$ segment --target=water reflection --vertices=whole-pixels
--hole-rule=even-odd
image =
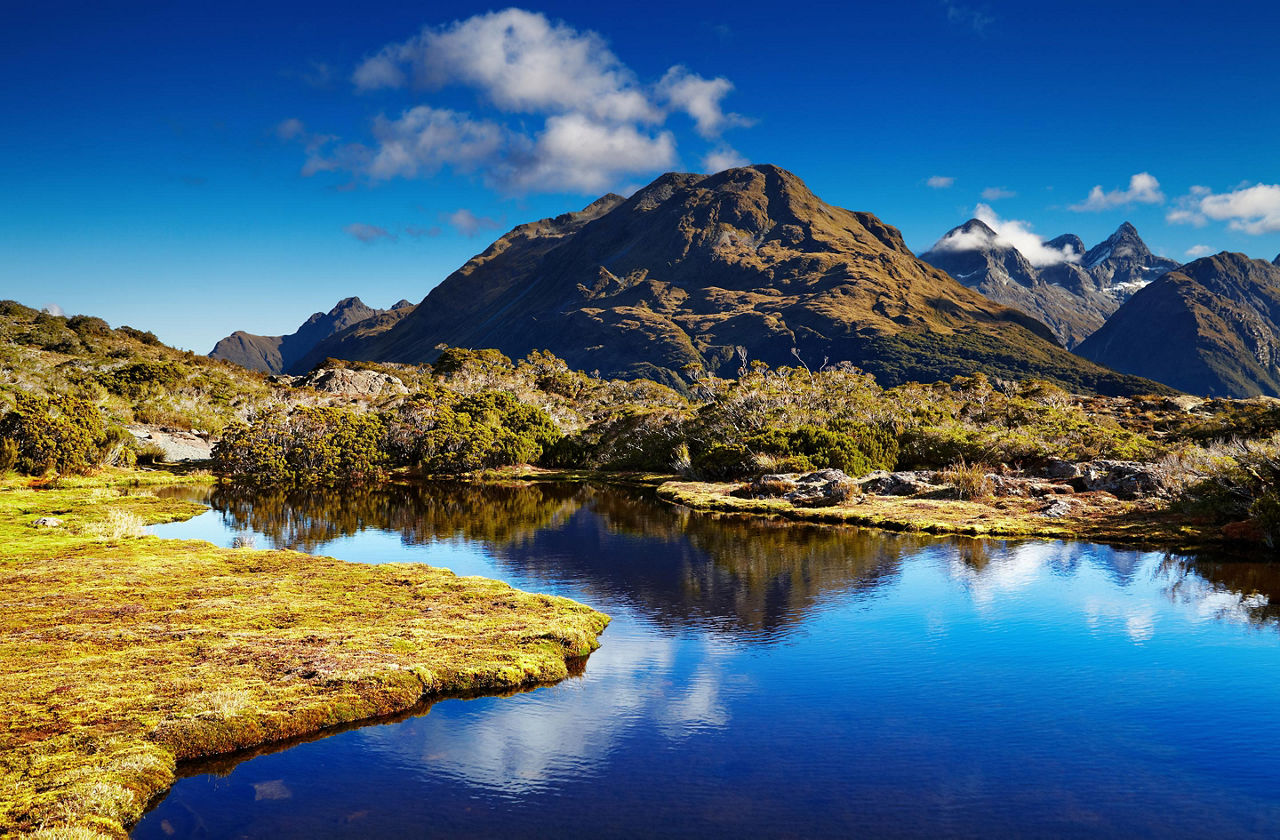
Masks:
[[[190,775],[138,828],[136,837],[325,837],[477,835],[772,836],[867,834],[877,836],[1268,836],[1280,832],[1280,682],[1266,676],[1280,667],[1275,606],[1280,577],[1275,568],[1048,541],[950,540],[693,515],[632,491],[581,485],[483,487],[430,485],[330,496],[256,498],[219,493],[209,518],[155,529],[172,537],[216,525],[223,538],[251,530],[264,542],[365,559],[433,562],[584,600],[615,618],[580,677],[517,696],[441,702],[393,724],[362,727],[244,761],[185,768]]]

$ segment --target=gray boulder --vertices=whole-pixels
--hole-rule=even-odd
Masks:
[[[822,507],[834,505],[847,500],[855,494],[858,485],[842,470],[828,469],[810,473],[766,474],[752,481],[735,494],[751,498],[780,498],[798,506],[811,507]]]
[[[315,370],[300,380],[295,381],[296,385],[328,393],[372,397],[382,397],[408,394],[408,389],[398,378],[382,372],[341,368],[335,369],[322,369]]]
[[[935,488],[932,481],[935,474],[927,471],[901,471],[897,472],[875,471],[857,480],[856,485],[861,492],[879,495],[909,496],[931,491]]]
[[[1099,459],[1078,465],[1081,474],[1073,482],[1078,490],[1109,492],[1121,499],[1134,499],[1167,495],[1163,477],[1155,465],[1138,462]]]
[[[63,524],[62,520],[52,517],[42,517],[37,519],[32,523],[35,528],[54,528],[61,527]]]

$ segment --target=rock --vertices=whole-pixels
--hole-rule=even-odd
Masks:
[[[32,523],[34,527],[41,528],[54,528],[61,527],[63,524],[62,520],[52,517],[40,517]]]
[[[1080,475],[1072,483],[1076,490],[1109,492],[1121,499],[1131,499],[1167,495],[1162,475],[1155,465],[1129,461],[1100,460],[1079,464]]]
[[[202,435],[191,431],[179,430],[156,426],[140,425],[126,425],[127,430],[140,442],[156,445],[164,451],[164,460],[170,462],[207,460],[211,458],[212,444]]]
[[[1073,511],[1074,505],[1071,500],[1063,498],[1054,498],[1038,511],[1042,515],[1051,518],[1060,518],[1068,515]]]
[[[796,488],[782,497],[794,505],[806,507],[825,507],[834,505],[847,500],[853,496],[857,486],[851,478],[841,470],[829,469],[797,476],[794,480]]]
[[[1191,412],[1208,401],[1204,398],[1182,394],[1166,397],[1163,401],[1161,407],[1166,410],[1176,410],[1186,412]]]
[[[733,494],[748,498],[773,498],[782,496],[796,489],[795,474],[766,474],[755,479]]]
[[[1045,469],[1045,476],[1051,479],[1064,480],[1078,478],[1081,474],[1079,466],[1071,462],[1058,459],[1051,459]]]
[[[373,397],[379,397],[408,394],[408,389],[398,378],[385,373],[367,370],[355,370],[343,368],[331,369],[322,368],[313,371],[295,384],[328,393]]]
[[[861,492],[880,495],[907,496],[928,492],[934,489],[932,481],[936,474],[928,471],[903,471],[897,472],[875,471],[857,480],[856,485]]]
[[[767,474],[750,482],[734,494],[751,498],[781,498],[797,506],[812,507],[830,506],[847,500],[853,496],[857,486],[853,480],[841,470],[828,469],[804,474]]]

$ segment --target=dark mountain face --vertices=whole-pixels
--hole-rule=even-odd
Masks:
[[[1012,259],[1005,253],[1014,247],[993,233],[988,243],[969,232],[976,223],[989,232],[990,228],[975,219],[947,233],[933,248],[920,255],[921,259],[950,273],[954,278],[998,302],[1021,310],[1044,322],[1064,346],[1073,348],[1095,331],[1133,293],[1155,277],[1177,266],[1177,262],[1153,255],[1128,221],[1105,241],[1086,252],[1083,241],[1075,234],[1064,234],[1044,243],[1063,254],[1065,261],[1034,267],[1015,250],[1022,263]],[[1009,265],[1019,264],[1019,271],[1009,271]]]
[[[578,368],[624,377],[646,376],[680,386],[686,366],[732,375],[739,368],[739,352],[774,365],[848,361],[875,374],[882,383],[938,379],[981,370],[1005,378],[1045,377],[1078,389],[1120,392],[1154,387],[1084,363],[1054,344],[1046,327],[1025,315],[990,301],[910,254],[897,230],[870,215],[823,204],[795,175],[773,166],[751,166],[707,176],[671,172],[627,199],[609,195],[581,211],[515,228],[440,284],[410,315],[384,333],[345,346],[347,358],[403,362],[433,361],[440,345],[496,348],[514,357],[547,348]]]
[[[367,306],[357,297],[349,297],[339,302],[327,313],[315,313],[292,334],[283,336],[260,336],[238,331],[218,342],[208,356],[233,362],[247,368],[272,373],[280,373],[288,370],[320,342],[357,324],[387,313]],[[404,313],[413,306],[406,301],[400,301],[391,311]]]
[[[1166,274],[1131,297],[1107,323],[1077,349],[1078,354],[1121,371],[1148,377],[1191,393],[1222,397],[1280,396],[1280,267],[1242,254],[1225,252],[1190,263]]]

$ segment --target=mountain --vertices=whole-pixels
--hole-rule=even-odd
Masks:
[[[1180,266],[1176,261],[1153,254],[1140,237],[1135,227],[1126,221],[1108,239],[1086,252],[1081,261],[1081,266],[1097,280],[1099,287],[1111,293],[1119,300],[1124,300],[1159,276]]]
[[[1280,267],[1236,253],[1225,252],[1186,264],[1138,291],[1093,335],[1075,350],[1080,355],[1115,369],[1150,378],[1191,393],[1225,397],[1280,396]]]
[[[980,220],[972,219],[948,233],[920,257],[925,262],[946,272],[963,284],[980,292],[988,298],[1027,313],[1047,325],[1062,344],[1071,348],[1100,326],[1116,305],[1110,297],[1099,293],[1091,276],[1076,264],[1062,263],[1038,269],[1015,247]],[[1074,254],[1084,254],[1083,243],[1074,235],[1064,235],[1048,243],[1060,251],[1069,247]]]
[[[435,359],[441,345],[498,349],[514,357],[545,348],[578,368],[618,377],[648,377],[683,388],[686,367],[731,376],[742,364],[738,354],[774,365],[850,362],[874,374],[882,384],[937,380],[979,371],[1006,378],[1046,377],[1074,389],[1121,393],[1158,387],[1089,364],[1056,346],[1047,327],[1024,314],[991,301],[913,256],[898,231],[869,214],[837,208],[820,201],[796,176],[772,165],[736,168],[711,176],[669,172],[627,199],[608,195],[583,210],[515,228],[442,282],[413,311],[384,333],[344,345],[349,359],[422,363]]]
[[[1064,346],[1073,348],[1095,331],[1134,291],[1177,265],[1175,261],[1153,255],[1130,223],[1126,222],[1106,240],[1086,252],[1084,242],[1075,234],[1065,234],[1045,242],[1046,251],[1055,251],[1067,258],[1035,267],[1015,246],[979,220],[973,219],[945,234],[933,247],[919,256],[922,260],[945,271],[964,284],[1001,303],[1021,310],[1044,322]]]
[[[250,369],[271,373],[279,373],[289,370],[323,340],[350,327],[376,317],[393,316],[396,321],[414,307],[408,300],[401,300],[389,310],[378,310],[367,306],[357,296],[340,300],[328,313],[315,313],[292,334],[281,336],[261,336],[238,331],[219,341],[208,355],[212,358],[230,361]]]

